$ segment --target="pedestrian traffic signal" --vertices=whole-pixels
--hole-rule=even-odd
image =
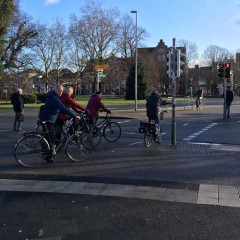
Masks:
[[[177,54],[177,69],[176,76],[179,77],[183,74],[184,70],[185,60],[185,54],[182,53],[181,49],[178,49],[176,50]]]
[[[225,78],[230,78],[230,63],[226,63],[225,66]]]
[[[219,63],[218,66],[218,77],[223,78],[224,76],[224,64],[223,63]]]

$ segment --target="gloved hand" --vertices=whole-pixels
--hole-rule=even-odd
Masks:
[[[105,111],[109,114],[111,114],[111,111],[109,110]]]
[[[85,110],[85,114],[88,115],[90,114],[90,111],[86,109]]]

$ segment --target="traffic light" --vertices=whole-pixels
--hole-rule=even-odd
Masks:
[[[230,78],[230,63],[226,63],[225,66],[225,78]]]
[[[170,50],[167,54],[167,73],[170,78],[173,76],[174,65],[173,60],[173,52]]]
[[[224,64],[223,63],[219,63],[218,66],[218,77],[223,78],[224,76]]]
[[[179,77],[183,74],[184,70],[185,60],[185,54],[180,50],[182,49],[178,49],[176,50],[177,54],[177,67],[176,76]]]

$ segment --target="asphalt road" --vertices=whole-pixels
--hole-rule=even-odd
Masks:
[[[198,111],[178,109],[176,118],[177,124],[177,146],[171,146],[171,108],[166,116],[163,125],[164,129],[163,142],[160,146],[156,144],[147,150],[143,144],[143,136],[138,133],[139,119],[145,119],[144,110],[134,114],[127,112],[113,112],[116,117],[120,113],[122,118],[127,115],[134,115],[135,119],[116,118],[122,127],[123,134],[118,143],[110,144],[104,141],[89,157],[86,161],[79,163],[72,163],[62,152],[54,162],[35,169],[26,169],[19,166],[15,161],[13,155],[13,146],[20,137],[12,131],[13,114],[12,110],[0,110],[0,146],[1,150],[0,177],[14,179],[59,180],[71,178],[79,181],[130,184],[138,184],[148,186],[156,186],[164,183],[176,188],[183,183],[202,183],[238,186],[240,181],[239,168],[240,170],[239,151],[224,151],[217,149],[212,149],[213,145],[205,143],[226,144],[238,147],[239,141],[239,122],[240,114],[238,102],[232,107],[232,118],[228,120],[222,120],[221,100],[214,105],[210,104],[202,111]],[[84,239],[145,239],[198,239],[231,240],[239,239],[240,229],[240,212],[239,208],[162,201],[141,199],[56,193],[0,192],[0,239],[6,240],[31,239],[65,240]],[[25,130],[32,130],[36,124],[37,114],[37,109],[25,109],[26,121],[24,125]]]

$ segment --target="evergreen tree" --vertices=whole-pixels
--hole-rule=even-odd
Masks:
[[[5,37],[6,36],[9,23],[11,20],[15,11],[16,11],[16,6],[14,0],[0,0],[0,79],[2,74],[3,69],[2,62],[2,55],[4,51]]]
[[[146,99],[147,96],[150,92],[149,78],[147,70],[144,64],[138,64],[137,85],[137,96],[138,100]],[[134,100],[135,98],[135,62],[130,68],[129,74],[126,83],[126,99],[129,100]]]

